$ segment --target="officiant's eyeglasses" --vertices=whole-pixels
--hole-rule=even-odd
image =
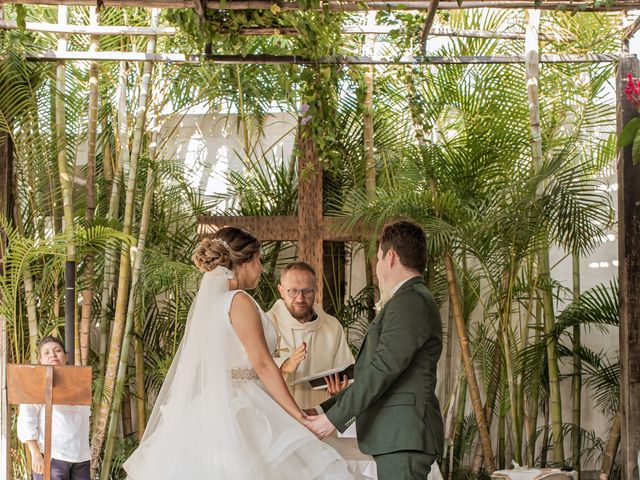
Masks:
[[[294,299],[300,294],[301,294],[306,298],[310,298],[314,295],[315,291],[315,289],[295,289],[291,288],[293,289],[286,289],[287,293],[290,298]]]

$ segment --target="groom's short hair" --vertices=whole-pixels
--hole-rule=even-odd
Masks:
[[[397,254],[402,265],[407,268],[421,273],[426,269],[427,261],[427,253],[426,236],[421,227],[412,222],[405,220],[398,220],[384,226],[379,237],[379,245],[384,257],[389,249],[393,249]]]

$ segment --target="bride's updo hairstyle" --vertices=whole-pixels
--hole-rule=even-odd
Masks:
[[[260,241],[250,233],[241,229],[234,227],[224,227],[216,232],[213,236],[204,238],[200,242],[193,254],[192,259],[197,268],[203,272],[208,272],[213,270],[219,266],[225,267],[231,270],[235,267],[240,265],[250,260],[256,253],[260,251]]]

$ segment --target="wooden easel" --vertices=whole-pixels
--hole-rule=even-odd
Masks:
[[[32,365],[8,364],[7,369],[7,392],[9,404],[41,404],[45,405],[44,462],[44,480],[50,480],[51,474],[51,439],[52,411],[53,405],[92,405],[91,384],[92,378],[91,367]]]

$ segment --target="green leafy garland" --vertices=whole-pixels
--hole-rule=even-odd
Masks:
[[[329,12],[327,7],[316,0],[304,0],[300,3],[308,10],[294,11],[282,11],[275,3],[270,10],[211,10],[207,12],[206,21],[202,22],[193,9],[177,9],[166,12],[167,20],[188,36],[190,40],[204,50],[206,44],[210,44],[212,54],[246,55],[251,54],[291,55],[311,60],[339,55],[342,42],[341,27],[345,14]],[[300,99],[301,109],[299,113],[300,123],[306,127],[300,131],[306,135],[311,135],[318,155],[325,166],[330,167],[339,160],[337,151],[334,147],[339,84],[342,72],[340,66],[315,64],[291,69],[295,78],[281,82],[295,89],[294,95]],[[273,36],[254,36],[240,35],[242,29],[265,28],[273,30]],[[293,36],[285,36],[278,34],[285,29],[294,29],[297,34]]]

